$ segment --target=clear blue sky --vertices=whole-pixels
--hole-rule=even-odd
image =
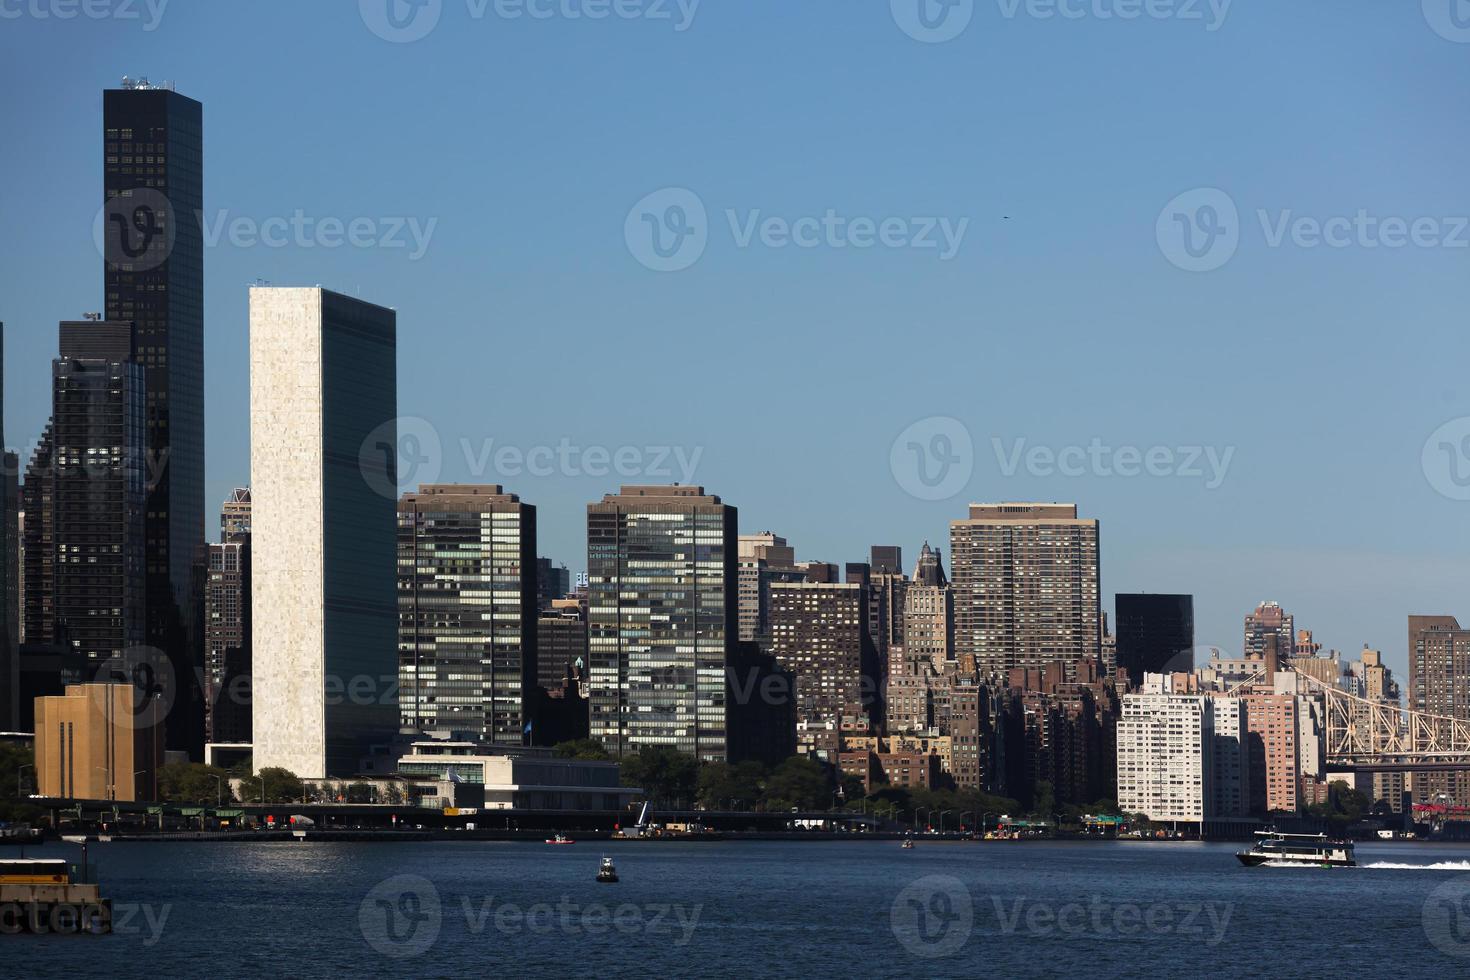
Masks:
[[[461,445],[700,448],[695,480],[740,507],[742,530],[784,533],[805,559],[860,560],[870,543],[901,543],[910,562],[926,538],[948,552],[947,523],[971,500],[1069,500],[1102,521],[1105,606],[1117,590],[1194,592],[1200,642],[1238,648],[1241,618],[1260,599],[1277,598],[1332,647],[1382,646],[1402,670],[1408,613],[1470,613],[1469,505],[1436,492],[1420,463],[1425,441],[1442,422],[1469,415],[1470,248],[1271,245],[1255,213],[1450,219],[1470,214],[1470,138],[1464,125],[1470,46],[1436,34],[1417,2],[1235,2],[1216,31],[1200,20],[1144,19],[1035,17],[1003,0],[977,0],[969,28],[947,43],[919,43],[900,30],[885,0],[705,0],[687,31],[658,19],[511,19],[444,0],[436,29],[410,44],[375,36],[355,2],[168,3],[154,31],[148,20],[37,17],[53,0],[27,0],[18,19],[0,19],[0,80],[5,86],[0,215],[8,239],[0,269],[0,319],[7,325],[6,439],[26,447],[45,421],[56,321],[102,307],[100,262],[90,235],[101,192],[100,91],[127,73],[170,79],[206,107],[206,218],[438,219],[426,250],[252,245],[226,238],[206,251],[210,503],[248,479],[247,284],[322,284],[399,310],[401,414],[429,420],[443,445],[442,480],[473,478]],[[724,212],[770,216],[970,220],[958,254],[946,262],[927,249],[738,246]],[[1188,476],[1071,476],[1023,466],[1008,477],[991,444],[1235,448],[1221,486]],[[708,209],[708,249],[690,269],[650,272],[625,245],[625,221],[640,198],[666,187],[690,188]],[[1161,250],[1155,224],[1172,197],[1199,187],[1222,189],[1240,212],[1238,252],[1214,272],[1182,271]],[[973,473],[949,499],[911,496],[890,467],[890,447],[906,427],[934,415],[959,419],[974,442]],[[543,553],[582,569],[585,507],[620,479],[562,474],[502,479],[540,509]]]

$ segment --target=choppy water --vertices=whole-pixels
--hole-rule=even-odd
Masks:
[[[1228,845],[1173,843],[924,843],[906,852],[895,842],[636,844],[559,846],[524,844],[101,844],[90,847],[106,893],[116,902],[117,935],[79,938],[0,936],[0,974],[15,976],[401,977],[406,976],[1008,976],[1314,976],[1465,975],[1470,972],[1470,849],[1420,844],[1361,845],[1358,869],[1243,869]],[[592,880],[604,853],[616,858],[622,883],[602,886]],[[71,845],[49,845],[32,856],[76,855]]]

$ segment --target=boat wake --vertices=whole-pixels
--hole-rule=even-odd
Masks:
[[[1361,867],[1380,870],[1430,870],[1453,871],[1470,871],[1470,859],[1460,861],[1446,861],[1427,864],[1417,864],[1381,861],[1362,864]]]

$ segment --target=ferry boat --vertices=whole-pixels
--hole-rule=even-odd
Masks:
[[[112,931],[112,901],[100,897],[98,884],[75,881],[74,867],[65,861],[56,859],[0,860],[0,907],[6,910],[4,925],[11,931],[71,935],[108,933]]]
[[[574,840],[562,834],[557,834],[554,838],[548,839],[544,842],[549,845],[569,845],[577,843]]]
[[[1332,867],[1356,867],[1352,842],[1330,840],[1325,834],[1311,835],[1287,834],[1270,831],[1256,831],[1257,840],[1250,850],[1237,853],[1238,860],[1245,866],[1278,865]]]
[[[603,856],[601,866],[596,878],[597,882],[602,883],[617,883],[619,879],[613,860],[609,857]]]

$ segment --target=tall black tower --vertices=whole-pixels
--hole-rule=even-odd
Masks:
[[[139,363],[144,367],[147,468],[145,599],[145,643],[164,652],[178,687],[168,718],[167,747],[200,755],[203,743],[203,701],[198,681],[202,658],[201,565],[204,558],[205,496],[202,212],[202,105],[169,88],[124,78],[123,88],[104,91],[104,191],[103,228],[106,319],[135,324]]]

